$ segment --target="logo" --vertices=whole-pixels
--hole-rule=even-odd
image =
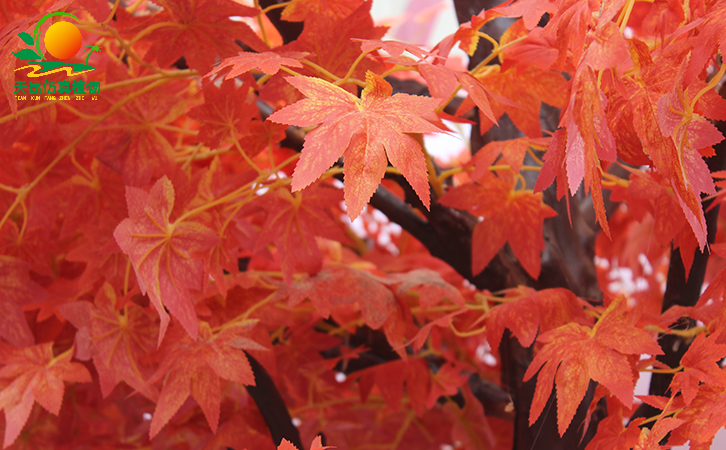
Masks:
[[[73,77],[91,71],[95,68],[88,65],[88,61],[92,53],[101,51],[102,47],[95,45],[86,46],[87,53],[84,64],[61,61],[48,61],[40,51],[41,25],[49,19],[55,16],[68,16],[80,23],[80,19],[72,14],[64,12],[53,12],[42,17],[35,26],[33,36],[25,32],[18,33],[19,38],[30,47],[13,53],[17,58],[32,63],[14,70],[32,69],[26,75],[30,78],[38,78],[58,72],[65,72],[67,77]],[[22,94],[29,94],[32,100],[40,100],[40,95],[45,94],[47,100],[56,100],[57,95],[59,100],[70,100],[70,95],[75,95],[77,99],[82,100],[84,94],[100,94],[100,83],[92,81],[76,80],[71,83],[66,80],[61,82],[47,81],[41,86],[39,81],[15,81],[15,95],[23,101],[27,98]],[[72,22],[61,21],[53,24],[46,30],[43,39],[47,52],[58,60],[64,60],[74,57],[79,51],[82,45],[82,37],[80,31]],[[98,99],[93,95],[92,100]]]

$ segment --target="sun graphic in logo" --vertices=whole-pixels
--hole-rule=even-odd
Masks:
[[[47,51],[53,56],[62,60],[68,59],[77,54],[81,47],[82,43],[82,37],[78,28],[73,23],[62,21],[54,24],[49,27],[45,34],[44,41]]]
[[[70,17],[80,22],[80,19],[72,14],[64,12],[55,12],[44,15],[36,24],[32,36],[26,32],[22,32],[17,35],[29,47],[13,53],[18,59],[31,62],[27,65],[14,70],[18,71],[22,69],[32,69],[27,73],[27,77],[40,77],[64,70],[68,76],[75,76],[95,69],[87,64],[92,53],[101,51],[102,47],[98,45],[88,45],[84,64],[59,61],[48,61],[41,51],[40,44],[43,23],[55,16],[61,16]],[[71,58],[77,54],[81,47],[82,43],[81,33],[75,24],[65,21],[59,21],[50,26],[46,31],[43,38],[47,52],[58,60],[65,60]]]

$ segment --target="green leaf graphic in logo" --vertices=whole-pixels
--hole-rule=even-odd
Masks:
[[[13,53],[16,57],[22,60],[31,61],[33,61],[41,58],[41,56],[31,49],[23,49],[21,50]]]
[[[22,32],[17,35],[24,41],[22,42],[26,43],[28,45],[34,45],[34,41],[31,35],[25,32]]]

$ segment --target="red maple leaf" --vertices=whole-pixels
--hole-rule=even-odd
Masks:
[[[726,4],[722,1],[717,1],[705,8],[705,14],[696,21],[698,32],[692,44],[693,51],[685,77],[685,82],[689,84],[695,80],[719,48],[722,55],[726,52],[726,32],[723,24],[726,19]]]
[[[151,375],[151,369],[140,362],[141,358],[154,349],[154,337],[158,329],[150,313],[134,303],[128,302],[117,308],[117,296],[113,287],[106,282],[100,288],[93,303],[82,301],[66,304],[59,307],[61,312],[78,330],[76,340],[79,350],[84,346],[88,347],[88,356],[92,357],[99,376],[103,396],[107,397],[119,381],[123,381],[152,400],[158,399],[158,391],[145,382]]]
[[[187,115],[201,124],[198,136],[199,141],[203,142],[211,148],[216,149],[224,139],[231,136],[232,141],[240,142],[240,138],[247,133],[249,123],[257,114],[257,108],[255,107],[256,97],[250,90],[250,85],[245,83],[240,88],[236,88],[234,82],[225,82],[218,88],[212,83],[208,84],[204,91],[204,103],[192,108]],[[247,152],[251,156],[255,156],[251,152]]]
[[[663,354],[662,350],[649,334],[633,325],[633,315],[628,313],[626,299],[621,296],[613,301],[592,329],[572,322],[539,336],[538,341],[545,344],[536,356],[523,377],[526,382],[539,371],[529,422],[531,426],[541,414],[551,393],[553,381],[557,388],[558,429],[561,437],[570,425],[577,408],[586,393],[590,379],[603,385],[628,408],[632,406],[635,383],[632,364],[628,356],[646,353],[654,355]],[[602,361],[609,361],[606,366]]]
[[[18,259],[0,254],[0,336],[15,346],[22,347],[33,345],[35,340],[26,320],[21,306],[43,300],[47,295],[43,288],[30,279],[28,264]]]
[[[285,188],[281,188],[259,198],[256,203],[267,211],[267,218],[261,229],[253,251],[257,252],[262,250],[273,241],[277,249],[284,278],[288,283],[292,282],[296,262],[300,262],[309,274],[317,273],[322,267],[323,259],[315,237],[319,236],[338,241],[346,241],[345,236],[328,210],[331,205],[339,204],[341,200],[340,190],[322,185],[306,188],[293,194]]]
[[[202,322],[199,328],[199,335],[193,339],[186,335],[162,351],[165,356],[156,374],[148,381],[152,383],[163,378],[164,384],[151,422],[150,437],[153,438],[173,416],[191,394],[200,406],[212,431],[216,432],[219,421],[220,412],[221,378],[245,385],[255,385],[255,378],[246,355],[239,349],[246,348],[254,348],[258,349],[263,348],[245,337],[249,330],[249,323],[240,322],[227,324],[215,335],[206,322]]]
[[[241,52],[236,56],[223,59],[221,63],[211,71],[204,76],[207,77],[219,72],[226,68],[231,66],[231,70],[225,75],[225,80],[229,80],[240,75],[255,69],[269,75],[273,75],[277,73],[282,66],[300,68],[304,66],[299,60],[303,59],[310,54],[306,52],[263,52],[259,53],[245,52]]]
[[[212,231],[199,223],[187,221],[170,222],[170,216],[174,203],[174,188],[168,178],[164,177],[154,184],[149,193],[135,187],[127,187],[126,194],[130,217],[121,222],[114,232],[114,236],[120,247],[131,258],[143,294],[148,294],[161,319],[159,334],[159,344],[161,343],[170,319],[165,309],[165,305],[173,315],[178,318],[191,337],[195,338],[197,334],[197,318],[189,296],[188,288],[201,289],[204,275],[204,262],[196,253],[208,250],[218,243],[218,238]]]
[[[137,187],[146,187],[153,178],[173,173],[175,165],[175,151],[176,135],[167,129],[185,113],[189,106],[185,97],[181,97],[181,91],[188,88],[188,84],[178,81],[171,81],[139,96],[131,97],[132,101],[123,101],[139,90],[137,86],[126,86],[99,97],[98,102],[82,102],[78,107],[89,116],[106,113],[113,105],[122,104],[116,113],[105,120],[102,125],[95,127],[78,145],[82,150],[77,153],[88,159],[95,157],[112,169],[122,175],[125,184]],[[128,68],[120,63],[109,63],[107,69],[107,82],[123,82],[131,79]],[[91,119],[83,118],[69,124],[61,129],[70,137],[85,134],[87,129],[92,123]]]
[[[337,19],[341,19],[349,16],[358,8],[365,3],[365,0],[291,0],[282,11],[282,19],[287,21],[296,22],[305,21],[310,14],[320,14]]]
[[[295,41],[278,48],[276,52],[307,52],[312,55],[307,59],[340,78],[344,77],[361,54],[360,44],[352,39],[381,39],[385,33],[388,27],[375,26],[370,11],[373,2],[369,0],[364,2],[354,2],[358,7],[345,16],[340,16],[326,12],[308,14],[303,31]],[[368,71],[380,73],[386,70],[385,66],[379,61],[371,56],[366,56],[359,62],[352,74],[353,78],[362,79]],[[323,75],[311,69],[307,69],[302,73],[319,76]],[[355,92],[354,85],[351,91]]]
[[[438,272],[430,269],[416,269],[404,274],[394,274],[389,277],[390,282],[396,285],[395,290],[396,295],[404,298],[409,295],[413,294],[418,297],[422,308],[426,309],[437,305],[445,298],[464,308],[465,301],[459,290],[444,280]]]
[[[496,8],[504,17],[522,17],[527,30],[531,30],[536,27],[544,13],[548,13],[553,14],[556,10],[556,2],[552,0],[520,0],[513,3],[510,1]]]
[[[416,45],[403,42],[388,40],[390,41],[385,41],[377,39],[354,39],[352,40],[361,42],[361,50],[364,52],[370,52],[380,48],[394,58],[401,57],[406,51],[420,59],[423,59],[433,54]]]
[[[296,306],[307,298],[311,301],[321,316],[327,317],[333,312],[344,307],[360,309],[364,320],[370,327],[375,329],[381,327],[391,313],[396,303],[393,293],[382,283],[368,273],[346,266],[336,266],[322,270],[315,275],[306,277],[294,282],[288,287],[281,288],[276,296],[280,298],[288,297],[288,306]]]
[[[5,428],[4,447],[8,447],[18,437],[30,414],[33,405],[36,401],[49,412],[58,415],[62,404],[64,391],[64,381],[77,382],[91,382],[91,376],[86,367],[79,363],[71,362],[74,351],[73,347],[58,356],[53,356],[53,342],[22,348],[15,348],[0,341],[0,364],[4,365],[0,370],[0,409],[5,410]]]
[[[262,52],[270,49],[245,23],[231,20],[231,16],[253,17],[259,14],[259,10],[245,6],[231,0],[160,0],[163,10],[137,26],[126,29],[124,34],[129,34],[153,27],[154,33],[144,33],[143,40],[152,43],[145,57],[147,61],[156,60],[161,67],[167,67],[184,56],[190,68],[199,70],[203,75],[211,69],[216,57],[226,57],[239,53],[239,48],[234,39],[239,39],[257,51]]]
[[[287,81],[308,97],[273,113],[268,119],[276,122],[299,126],[322,125],[307,134],[301,157],[297,164],[293,177],[292,190],[297,191],[309,185],[343,156],[345,175],[345,200],[348,216],[353,220],[358,216],[378,186],[384,174],[389,160],[394,167],[398,168],[414,189],[425,206],[429,208],[430,198],[426,164],[418,142],[406,133],[421,133],[438,132],[442,131],[426,119],[438,105],[441,100],[404,94],[392,94],[392,86],[379,76],[368,71],[366,78],[366,87],[359,99],[348,92],[321,79],[308,77],[287,77]]]
[[[541,266],[540,253],[544,248],[542,229],[544,219],[555,216],[556,212],[542,202],[542,194],[524,190],[514,191],[517,180],[510,174],[505,174],[502,178],[492,175],[487,176],[475,183],[466,184],[446,193],[438,202],[445,205],[461,209],[466,209],[476,216],[483,216],[483,220],[478,223],[474,229],[472,240],[472,270],[474,274],[480,274],[505,243],[509,243],[523,268],[534,278],[538,278]]]
[[[493,141],[488,143],[478,151],[467,164],[476,166],[471,175],[471,180],[476,181],[489,173],[489,168],[497,159],[501,154],[500,164],[506,164],[510,166],[515,173],[519,173],[524,161],[525,155],[530,144],[536,142],[540,144],[550,141],[547,139],[543,139],[535,140],[525,137],[500,141]]]

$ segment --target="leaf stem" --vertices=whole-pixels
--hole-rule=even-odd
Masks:
[[[702,89],[701,89],[691,102],[690,106],[692,112],[698,100],[710,90],[716,87],[726,72],[726,60],[725,62],[722,54],[722,63],[720,68],[717,73],[713,76],[707,85]]]
[[[289,2],[285,2],[271,5],[261,10],[260,15],[265,15],[269,12],[275,9],[283,8],[293,3],[292,1],[287,1]],[[255,2],[256,7],[260,8],[259,4],[259,1],[257,0]]]
[[[460,337],[468,337],[480,334],[486,331],[486,325],[485,325],[478,329],[465,332],[459,331],[454,325],[453,321],[449,324],[451,329],[455,334],[456,335]]]
[[[333,84],[339,86],[347,82],[350,77],[351,77],[357,66],[367,55],[376,50],[377,49],[374,49],[361,53],[357,59],[353,63],[344,77],[338,80]]]

